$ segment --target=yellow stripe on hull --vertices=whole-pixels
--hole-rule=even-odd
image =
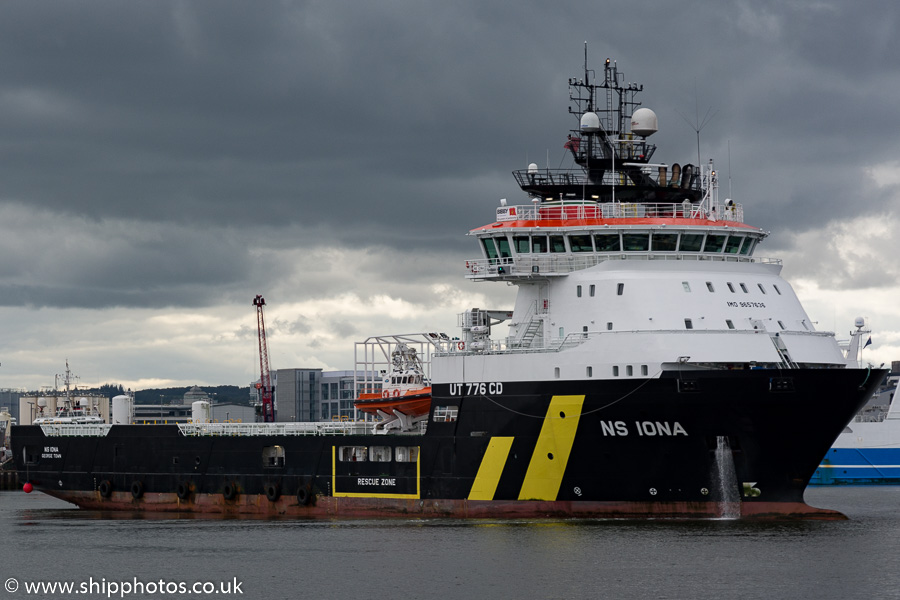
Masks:
[[[551,401],[519,494],[518,500],[556,500],[571,451],[580,418],[585,395],[578,396],[554,396]]]
[[[492,437],[486,450],[468,497],[469,500],[493,500],[497,487],[508,457],[514,437]]]

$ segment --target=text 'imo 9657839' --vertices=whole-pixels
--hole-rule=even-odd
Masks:
[[[91,433],[70,424],[18,427],[13,437],[18,469],[37,489],[88,508],[322,517],[410,515],[469,517],[841,517],[839,513],[805,505],[803,490],[830,445],[877,385],[884,373],[848,365],[832,333],[817,331],[789,284],[780,277],[781,261],[756,255],[767,233],[745,222],[742,205],[719,197],[716,171],[711,161],[702,164],[653,162],[657,147],[648,141],[657,128],[657,115],[635,100],[643,86],[624,83],[615,63],[607,60],[598,74],[585,61],[583,76],[569,80],[571,111],[579,124],[564,143],[575,164],[568,169],[540,169],[534,163],[513,175],[528,198],[521,206],[500,201],[494,222],[470,231],[482,254],[466,262],[466,278],[518,286],[513,310],[472,309],[460,315],[461,336],[426,335],[428,370],[400,337],[389,354],[397,359],[381,381],[364,387],[356,406],[383,419],[373,428],[371,423],[294,423],[95,426]],[[508,325],[508,336],[491,335],[501,321]]]

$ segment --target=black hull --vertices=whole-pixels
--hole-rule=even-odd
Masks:
[[[39,426],[16,426],[12,442],[21,479],[47,493],[89,509],[312,517],[413,515],[500,518],[513,517],[716,517],[724,515],[751,517],[841,517],[838,513],[807,507],[802,491],[833,441],[873,391],[883,372],[853,369],[798,369],[789,371],[727,371],[667,373],[659,379],[599,381],[434,385],[431,417],[425,435],[275,436],[183,436],[177,426],[113,426],[105,437],[46,437]],[[389,462],[347,460],[349,447],[390,447]],[[434,421],[434,411],[447,406],[459,407],[457,421]],[[271,457],[274,447],[282,448],[283,459]],[[416,459],[398,463],[398,455]]]

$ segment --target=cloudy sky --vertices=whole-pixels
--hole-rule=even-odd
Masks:
[[[67,358],[84,385],[112,382],[135,388],[196,384],[246,384],[258,375],[252,297],[266,296],[272,367],[353,368],[353,343],[369,335],[421,331],[456,332],[456,314],[469,307],[511,308],[514,287],[463,280],[463,262],[479,253],[465,231],[491,221],[499,198],[526,204],[510,173],[532,161],[560,166],[566,133],[577,124],[568,113],[567,78],[580,75],[585,40],[595,67],[610,56],[630,80],[646,85],[642,100],[660,116],[656,159],[673,164],[697,155],[692,121],[712,115],[701,134],[702,155],[716,159],[748,221],[773,233],[756,254],[784,258],[784,276],[793,284],[818,328],[848,334],[855,316],[865,316],[875,333],[865,358],[876,363],[900,359],[900,112],[899,9],[894,1],[552,2],[431,1],[125,2],[22,1],[0,3],[0,388],[50,386]]]

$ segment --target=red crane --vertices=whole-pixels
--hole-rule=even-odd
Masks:
[[[260,395],[262,419],[263,422],[275,422],[275,414],[273,398],[273,390],[271,382],[268,354],[263,311],[265,300],[261,295],[257,295],[254,299],[252,304],[256,307],[258,330],[260,365],[260,382],[256,385]]]

